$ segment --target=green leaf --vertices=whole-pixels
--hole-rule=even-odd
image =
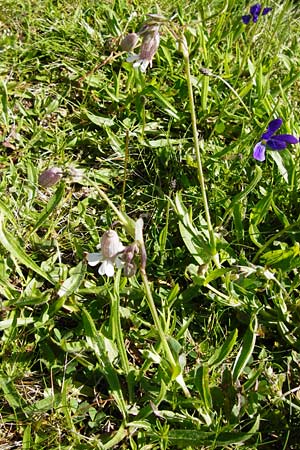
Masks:
[[[65,190],[65,186],[64,183],[60,183],[60,184],[57,189],[53,196],[52,196],[45,207],[41,212],[39,215],[38,219],[33,227],[31,231],[32,233],[37,230],[40,226],[44,224],[47,219],[52,213],[59,204],[61,201],[64,195]]]
[[[266,216],[270,208],[272,201],[273,191],[269,191],[262,199],[260,199],[257,203],[252,209],[250,215],[249,235],[253,243],[259,247],[263,245],[260,241],[264,240],[258,228],[258,226],[263,220]]]
[[[197,370],[195,376],[195,384],[199,392],[201,398],[207,411],[210,411],[212,408],[212,400],[210,392],[209,383],[209,369],[207,364],[202,364]]]
[[[0,210],[3,214],[3,215],[9,219],[11,223],[15,224],[15,218],[11,211],[6,204],[7,202],[7,200],[6,199],[6,203],[1,199],[0,200]]]
[[[31,443],[31,424],[28,424],[25,429],[23,434],[22,445],[22,450],[29,450],[32,448]]]
[[[287,184],[290,184],[293,178],[294,167],[294,163],[291,155],[288,149],[279,152],[277,151],[271,151],[267,153],[272,157],[272,158],[276,164],[279,171],[283,178]]]
[[[208,366],[213,366],[215,367],[221,364],[227,357],[231,352],[236,342],[236,341],[238,334],[238,330],[236,329],[231,332],[222,346],[215,351],[215,352],[208,361]]]
[[[179,121],[180,119],[180,115],[179,117],[178,112],[176,109],[166,97],[165,95],[164,95],[157,89],[153,86],[147,86],[147,88],[143,90],[141,94],[146,96],[149,95],[155,98],[156,102],[159,106],[161,106],[165,113],[166,113],[171,117]]]
[[[233,368],[233,373],[232,377],[234,382],[238,380],[243,371],[252,355],[254,348],[256,340],[256,333],[258,325],[257,318],[258,317],[254,316],[250,323],[248,328],[243,338],[243,342],[241,347],[237,355]]]
[[[117,373],[112,364],[109,354],[111,350],[109,347],[109,342],[105,342],[105,339],[101,332],[96,330],[96,328],[92,318],[86,309],[83,307],[82,316],[86,339],[89,346],[94,351],[102,372],[105,376],[110,388],[112,395],[117,403],[118,407],[124,418],[127,417],[127,413],[126,404],[124,399],[122,390]],[[110,341],[107,338],[106,341]]]
[[[68,296],[72,295],[80,286],[84,278],[86,270],[86,265],[82,262],[80,262],[77,266],[71,269],[70,268],[70,272],[71,276],[64,281],[57,294],[59,297]]]
[[[187,248],[196,261],[200,265],[208,263],[211,259],[213,255],[211,249],[209,245],[209,239],[206,225],[204,220],[202,219],[203,226],[203,230],[197,229],[194,225],[191,217],[184,205],[182,201],[180,193],[177,193],[175,199],[174,208],[179,217],[179,227],[180,233],[185,244]]]
[[[12,408],[22,408],[25,404],[25,402],[18,392],[12,381],[7,377],[3,375],[4,376],[0,376],[0,388],[2,391],[5,399]]]
[[[25,251],[20,245],[13,235],[8,232],[5,228],[4,218],[0,214],[0,241],[7,251],[11,254],[12,258],[16,258],[19,262],[39,275],[48,281],[52,284],[54,284],[53,280],[49,277],[47,273],[42,270],[39,265],[38,265],[27,255]]]
[[[194,449],[203,447],[203,445],[213,445],[213,449],[217,446],[226,446],[243,443],[253,437],[258,430],[260,421],[260,417],[258,416],[250,430],[246,432],[223,432],[217,433],[216,431],[212,432],[205,432],[198,430],[192,429],[174,430],[170,430],[168,434],[168,443],[175,446],[175,448],[184,448],[188,446]]]
[[[223,216],[223,221],[224,223],[226,219],[232,212],[234,207],[242,202],[244,198],[246,198],[249,193],[253,190],[260,180],[262,176],[262,171],[260,167],[256,165],[254,176],[250,184],[241,192],[236,195],[235,195],[226,211],[224,217]]]
[[[110,118],[103,116],[97,116],[87,111],[85,111],[85,113],[89,120],[96,125],[100,126],[101,127],[110,127],[114,125],[114,120]]]
[[[290,271],[295,268],[299,268],[300,264],[300,247],[298,241],[294,246],[283,249],[269,251],[261,255],[260,259],[263,263],[265,265],[272,268],[277,268],[281,269],[285,271]]]
[[[37,320],[36,319],[32,317],[28,317],[28,318],[6,319],[0,322],[0,330],[4,330],[9,328],[13,325],[16,327],[25,326],[29,325],[35,322]]]

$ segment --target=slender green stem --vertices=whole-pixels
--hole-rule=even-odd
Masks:
[[[115,213],[118,218],[123,226],[124,226],[127,232],[134,238],[135,236],[135,223],[125,212],[121,212],[113,203],[102,189],[98,187],[98,185],[90,179],[91,178],[86,177],[89,182],[93,185],[99,194],[102,199],[108,204]]]
[[[119,352],[122,367],[126,375],[128,375],[130,368],[125,346],[124,339],[121,326],[120,313],[120,306],[119,289],[121,272],[122,271],[118,270],[114,278],[114,290],[111,296],[111,321],[112,337],[116,342]]]
[[[191,117],[193,135],[193,139],[196,156],[197,166],[197,174],[200,185],[204,208],[208,231],[210,238],[210,243],[213,255],[214,255],[214,261],[218,267],[219,266],[218,257],[217,259],[216,241],[214,232],[211,221],[206,189],[205,181],[203,171],[201,156],[199,138],[197,126],[197,121],[196,116],[194,99],[190,66],[189,53],[187,44],[186,40],[183,35],[181,38],[181,44],[185,66],[187,84],[188,90],[189,102]]]

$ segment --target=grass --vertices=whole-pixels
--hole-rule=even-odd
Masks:
[[[265,163],[253,160],[252,151],[271,120],[279,116],[284,120],[280,132],[300,135],[298,116],[300,91],[298,22],[299,16],[295,1],[269,2],[272,12],[245,26],[240,19],[251,7],[234,1],[159,2],[85,1],[1,1],[1,31],[0,94],[1,98],[0,259],[1,330],[0,383],[0,449],[10,449],[198,449],[299,449],[298,432],[300,424],[299,375],[300,352],[299,267],[299,144],[280,152],[268,151]],[[95,252],[103,233],[113,225],[125,246],[131,244],[135,236],[134,227],[141,216],[145,224],[136,237],[139,253],[134,258],[139,270],[129,279],[120,270],[111,278],[99,276],[96,268],[87,265],[86,252]],[[118,49],[122,35],[139,29],[150,13],[162,14],[174,21],[161,27],[161,42],[152,67],[144,74],[132,66]],[[66,175],[49,189],[39,186],[39,174],[51,167],[60,167]],[[174,37],[187,42],[188,54],[184,58]],[[69,174],[74,169],[83,170],[84,176],[76,179]],[[144,247],[148,255],[146,268],[143,253]],[[191,72],[190,87],[185,73]],[[191,108],[191,92],[196,106]]]

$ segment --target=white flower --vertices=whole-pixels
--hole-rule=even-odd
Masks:
[[[101,239],[101,252],[97,253],[88,253],[87,256],[88,265],[95,266],[101,262],[103,263],[100,266],[98,271],[100,275],[106,275],[111,278],[114,274],[114,265],[118,268],[122,267],[124,263],[121,258],[121,255],[125,247],[123,245],[120,241],[118,234],[113,230],[109,230],[104,233]]]

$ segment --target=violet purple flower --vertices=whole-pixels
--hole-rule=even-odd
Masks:
[[[280,128],[282,124],[282,118],[278,118],[271,121],[268,126],[267,130],[261,137],[261,141],[255,145],[253,152],[253,157],[257,160],[262,162],[265,160],[265,156],[266,146],[273,150],[279,151],[286,148],[287,144],[296,144],[300,141],[294,136],[289,134],[284,134],[274,135],[276,131]]]
[[[255,24],[258,20],[260,14],[265,15],[269,13],[272,9],[271,7],[266,7],[262,10],[262,8],[261,4],[258,3],[250,7],[250,14],[248,15],[244,15],[242,16],[242,20],[244,24],[248,24],[251,20],[252,19]]]

